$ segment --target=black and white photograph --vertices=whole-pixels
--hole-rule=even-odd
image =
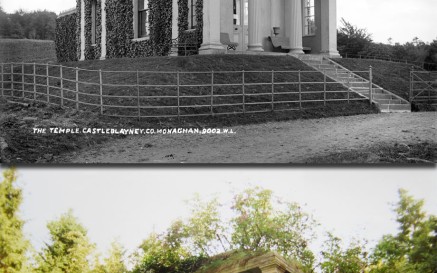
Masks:
[[[435,22],[437,2],[430,0],[159,0],[1,0],[0,5],[0,160],[5,165],[108,164],[155,165],[168,164],[211,164],[344,165],[393,164],[434,165],[437,161],[437,31]]]

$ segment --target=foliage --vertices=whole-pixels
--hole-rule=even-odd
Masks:
[[[337,41],[339,51],[342,55],[346,53],[351,54],[358,54],[362,51],[368,46],[372,43],[371,34],[368,33],[366,29],[359,28],[346,21],[343,17],[341,20],[342,25],[338,31],[338,43]]]
[[[436,272],[437,266],[437,260],[434,258],[437,257],[437,221],[435,216],[429,216],[428,218],[423,210],[423,200],[416,200],[404,190],[399,190],[400,200],[397,204],[395,211],[397,215],[396,220],[399,225],[399,232],[395,235],[386,235],[377,245],[372,255],[372,266],[370,272],[375,273],[407,272],[424,273],[432,273]]]
[[[95,44],[92,44],[92,4],[93,0],[84,0],[85,12],[85,59],[90,60],[99,59],[101,55],[101,35],[102,31],[101,18],[102,15],[101,10],[101,0],[96,0],[96,27],[95,25],[96,31]]]
[[[244,190],[245,191],[235,196],[233,208],[237,216],[230,221],[233,227],[232,242],[232,248],[256,251],[262,250],[267,251],[274,250],[281,254],[286,258],[295,259],[303,265],[308,270],[312,269],[314,261],[314,254],[308,249],[309,242],[312,236],[311,228],[315,223],[307,213],[303,212],[300,206],[296,203],[281,202],[280,200],[273,200],[271,191],[258,188]]]
[[[125,273],[128,271],[125,265],[124,260],[125,252],[123,248],[119,243],[115,242],[111,243],[111,248],[108,257],[104,259],[104,263],[100,265],[100,263],[97,256],[97,261],[91,273]]]
[[[163,234],[153,234],[146,239],[141,246],[142,253],[136,267],[135,273],[144,272],[154,272],[158,273],[173,272],[192,272],[199,267],[203,259],[227,251],[239,251],[243,253],[262,253],[270,251],[276,251],[290,260],[297,261],[308,272],[312,270],[315,257],[308,247],[311,236],[311,226],[314,222],[308,214],[304,213],[296,203],[280,202],[273,198],[271,191],[258,188],[253,188],[236,195],[231,209],[235,217],[226,222],[222,220],[218,211],[219,204],[217,200],[213,199],[208,202],[202,202],[197,196],[193,201],[192,213],[187,221],[178,220]]]
[[[322,251],[323,262],[321,264],[321,268],[323,272],[328,273],[338,272],[345,273],[362,273],[367,266],[367,253],[364,249],[364,246],[357,242],[351,245],[346,249],[342,249],[341,244],[342,242],[340,238],[336,237],[331,233],[328,233],[328,238],[324,245],[324,251]]]
[[[178,14],[178,37],[181,42],[191,43],[193,41],[197,41],[197,48],[199,48],[203,41],[203,0],[198,0],[196,2],[195,10],[196,28],[193,30],[188,30],[189,26],[188,18],[189,14],[188,0],[178,0],[179,13]]]
[[[51,243],[46,245],[46,246],[42,251],[38,260],[38,266],[35,272],[46,273],[55,273],[59,272],[78,273],[86,273],[90,272],[90,265],[88,259],[94,248],[87,237],[87,231],[78,221],[73,215],[71,210],[64,214],[57,220],[48,223],[47,227],[50,233]]]
[[[77,61],[77,54],[76,50],[78,49],[76,38],[76,18],[77,14],[75,13],[70,15],[62,16],[56,20],[56,37],[55,42],[57,59],[59,63],[60,62]]]
[[[0,184],[0,273],[16,273],[25,271],[26,256],[25,255],[28,248],[28,242],[24,237],[22,229],[24,223],[18,215],[19,208],[22,202],[22,191],[14,186],[16,179],[15,169],[11,169],[3,172],[4,180]]]
[[[57,16],[54,12],[42,11],[24,12],[23,10],[19,10],[12,14],[6,14],[0,7],[0,38],[14,38],[21,39],[25,38],[29,39],[50,40],[55,40],[55,21]]]

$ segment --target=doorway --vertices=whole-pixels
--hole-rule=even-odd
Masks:
[[[234,37],[234,41],[238,43],[237,51],[246,51],[248,42],[248,0],[233,0],[233,21]]]

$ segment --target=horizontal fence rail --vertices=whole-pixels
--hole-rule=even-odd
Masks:
[[[279,111],[299,110],[317,107],[332,102],[346,102],[368,100],[318,71],[209,71],[205,72],[187,71],[117,71],[90,70],[51,64],[21,63],[1,63],[1,96],[8,98],[18,98],[82,110],[97,111],[102,115],[116,117],[145,118],[207,116],[230,114],[240,114]]]
[[[344,58],[360,59],[379,60],[387,61],[392,62],[409,64],[422,68],[430,67],[434,67],[437,66],[437,63],[424,62],[405,59],[399,59],[386,54],[360,54],[343,52],[339,54]]]
[[[421,103],[433,104],[437,105],[437,72],[415,71],[410,71],[410,102]]]

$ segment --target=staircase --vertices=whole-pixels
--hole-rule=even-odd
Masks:
[[[330,78],[340,83],[341,83],[351,91],[369,99],[370,97],[369,93],[370,83],[367,79],[355,74],[342,66],[323,56],[319,55],[308,55],[299,56],[299,59],[308,65],[325,74]],[[406,100],[390,92],[375,84],[372,84],[372,100],[382,112],[411,112],[411,104]]]

